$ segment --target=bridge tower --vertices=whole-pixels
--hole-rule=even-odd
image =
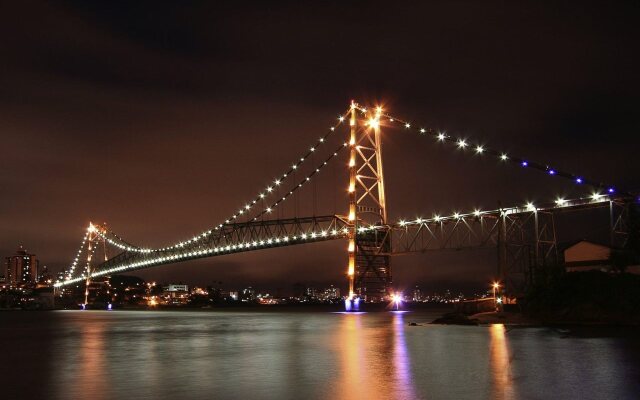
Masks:
[[[391,239],[385,230],[365,231],[359,228],[370,225],[386,226],[387,222],[380,125],[381,108],[367,110],[352,102],[350,112],[350,130],[349,185],[348,189],[349,197],[348,271],[350,299],[358,295],[366,301],[379,301],[388,296],[392,281],[390,265]]]

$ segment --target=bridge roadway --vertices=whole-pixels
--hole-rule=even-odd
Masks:
[[[383,226],[359,226],[356,231],[359,237],[379,241],[389,238],[392,244],[390,254],[397,255],[418,252],[453,249],[461,249],[497,246],[501,240],[520,245],[538,245],[546,240],[539,232],[540,225],[537,221],[538,215],[598,208],[610,208],[612,218],[614,208],[622,206],[622,200],[603,195],[598,198],[588,198],[558,202],[551,204],[504,208],[488,211],[474,211],[469,213],[416,219]],[[321,216],[225,224],[218,228],[171,247],[153,250],[134,247],[109,231],[98,229],[98,233],[109,243],[126,250],[90,270],[91,278],[197,259],[265,249],[347,238],[349,225],[346,217],[337,215]],[[87,279],[85,274],[56,283],[57,287],[73,284]],[[555,248],[555,233],[554,231],[551,246]],[[523,232],[532,229],[536,232]],[[618,225],[612,220],[612,226]]]

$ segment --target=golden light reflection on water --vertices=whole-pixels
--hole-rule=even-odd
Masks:
[[[513,385],[511,374],[509,350],[507,343],[505,326],[502,324],[494,324],[490,326],[490,366],[492,382],[493,394],[492,398],[497,399],[510,399],[514,398]]]
[[[105,340],[104,335],[104,324],[100,323],[86,324],[82,326],[82,330],[80,346],[79,362],[76,366],[76,374],[78,385],[74,388],[79,394],[95,400],[100,400],[104,398],[105,388],[105,351],[104,344]]]
[[[361,347],[362,343],[360,339],[361,334],[360,330],[361,324],[360,315],[356,314],[345,314],[338,335],[339,344],[338,347],[338,352],[341,356],[340,364],[340,379],[336,387],[337,392],[333,398],[348,398],[369,397],[373,395],[369,391],[370,385],[365,384],[367,381],[366,375],[368,371],[365,366]]]
[[[406,347],[404,332],[404,316],[399,312],[393,316],[393,323],[378,327],[364,326],[362,319],[366,315],[346,314],[340,326],[339,337],[339,343],[336,350],[340,357],[340,378],[335,388],[333,398],[406,399],[416,399],[415,392],[413,386],[409,354]]]
[[[540,329],[505,330],[505,326],[473,327],[420,324],[432,314],[384,312],[362,314],[282,313],[249,313],[135,312],[119,313],[79,311],[45,314],[49,324],[30,322],[28,331],[23,320],[32,314],[2,314],[21,330],[14,332],[0,329],[0,341],[13,344],[4,349],[10,360],[23,358],[30,363],[4,370],[5,382],[11,382],[7,398],[91,399],[232,398],[290,399],[448,399],[577,398],[638,398],[638,364],[629,364],[625,357],[636,348],[612,339],[562,339]],[[33,364],[47,366],[43,379],[34,384]],[[417,321],[417,326],[409,327],[406,320]],[[36,393],[19,397],[10,393]],[[598,368],[584,368],[597,362]]]

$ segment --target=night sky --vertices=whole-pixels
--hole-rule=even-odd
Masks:
[[[0,147],[0,255],[9,256],[20,243],[56,272],[70,263],[89,221],[103,222],[128,241],[143,246],[158,247],[186,239],[221,222],[283,172],[335,123],[352,98],[369,105],[383,104],[389,112],[421,126],[434,128],[629,190],[640,188],[638,169],[640,68],[638,50],[640,6],[637,2],[549,5],[502,2],[308,2],[172,2],[27,2],[0,4]],[[590,195],[590,188],[436,145],[433,140],[400,130],[383,131],[388,206],[391,220],[482,208],[487,209],[555,199],[559,194],[568,198]],[[146,279],[206,284],[220,280],[227,286],[250,284],[266,288],[289,288],[295,281],[345,285],[346,243],[339,241],[199,260],[133,273]],[[393,258],[394,276],[399,290],[418,284],[427,289],[483,287],[495,274],[495,248],[481,251],[428,254]],[[346,213],[346,158],[341,158],[318,179],[316,214]],[[282,210],[284,216],[313,213],[313,193],[307,189]],[[586,237],[607,228],[604,222],[576,235]],[[575,238],[560,233],[560,241]]]

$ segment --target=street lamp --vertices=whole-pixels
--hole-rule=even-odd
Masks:
[[[493,290],[494,304],[497,311],[498,306],[497,291],[500,287],[500,286],[499,282],[494,282],[492,286]]]

